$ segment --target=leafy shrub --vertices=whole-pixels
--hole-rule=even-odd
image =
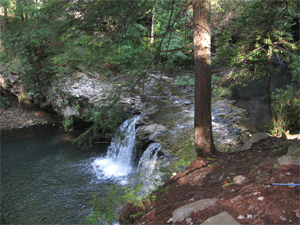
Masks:
[[[231,92],[228,87],[223,87],[222,84],[223,80],[224,82],[224,78],[221,78],[217,76],[213,75],[212,78],[212,95],[218,97],[226,97],[231,96]]]
[[[0,99],[0,108],[7,108],[10,104],[8,100],[6,99],[8,98],[2,97]]]
[[[275,93],[272,96],[274,102],[273,109],[274,118],[273,121],[273,128],[271,131],[273,135],[281,136],[283,132],[290,130],[291,133],[299,133],[300,123],[300,93],[295,91],[295,90],[292,86],[288,86],[284,89],[277,89]]]
[[[178,86],[186,86],[193,85],[191,86],[195,85],[195,81],[194,78],[190,78],[185,76],[180,76],[176,78],[175,85]]]

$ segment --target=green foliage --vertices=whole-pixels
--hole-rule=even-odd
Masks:
[[[177,0],[173,1],[156,1],[156,13],[154,31],[155,40],[154,41],[154,46],[157,50],[160,46],[162,51],[159,56],[158,60],[164,64],[170,67],[175,65],[179,65],[183,66],[186,64],[190,64],[193,60],[192,47],[187,48],[179,51],[163,52],[164,51],[180,48],[192,42],[193,38],[193,31],[192,14],[190,10],[183,8],[189,1],[182,1]]]
[[[178,152],[179,156],[179,160],[178,160],[173,163],[174,171],[178,172],[187,167],[195,160],[196,156],[196,152],[194,146],[194,140],[192,139],[187,139],[183,144],[182,149]]]
[[[273,135],[280,136],[289,129],[293,133],[300,133],[300,96],[299,92],[296,92],[292,86],[288,86],[284,89],[278,89],[272,96],[274,103],[273,110],[274,114],[273,127],[271,131]]]
[[[139,209],[140,208],[144,210],[146,206],[151,206],[151,202],[156,200],[156,195],[149,195],[143,190],[144,186],[143,184],[138,182],[136,183],[131,182],[125,186],[121,186],[111,185],[107,187],[107,193],[104,198],[98,197],[95,195],[93,199],[93,207],[94,205],[93,211],[94,211],[92,215],[88,217],[86,223],[98,224],[99,222],[108,224],[115,223],[119,217],[117,209],[121,207],[125,204],[131,204]],[[131,218],[135,218],[143,215],[143,211],[138,211],[135,213],[130,215]]]
[[[101,103],[102,107],[97,110],[91,110],[82,115],[82,119],[88,122],[92,122],[94,124],[77,138],[74,141],[85,148],[92,145],[92,141],[98,138],[100,133],[109,138],[110,138],[114,135],[116,139],[117,137],[122,138],[122,134],[116,133],[119,126],[124,120],[123,116],[125,112],[122,106],[121,100],[122,92],[120,87],[118,91],[108,92],[107,96],[103,96]]]
[[[167,194],[171,186],[170,185],[166,185],[165,187],[159,189],[159,191],[165,194]]]
[[[175,83],[173,83],[177,86],[189,86],[189,85],[193,86],[195,85],[195,81],[193,77],[191,78],[190,78],[186,76],[179,76],[178,78],[177,76]]]
[[[5,108],[9,107],[10,104],[6,97],[2,97],[1,95],[0,102],[0,108]]]
[[[217,53],[212,62],[220,64],[226,61],[229,66],[239,68],[237,73],[231,78],[236,79],[238,76],[240,82],[242,78],[249,79],[259,79],[268,74],[273,74],[277,72],[278,64],[278,60],[284,61],[292,65],[297,58],[297,51],[299,48],[299,43],[295,42],[292,37],[291,30],[294,12],[293,10],[282,3],[278,5],[272,3],[272,1],[252,0],[254,1],[243,1],[242,7],[240,13],[236,18],[232,18],[226,28],[223,30],[218,39],[218,46]]]
[[[65,116],[63,123],[63,126],[66,131],[70,131],[69,132],[73,130],[72,124],[73,126],[73,120],[71,116],[70,115],[66,115],[68,116]]]
[[[123,196],[122,198],[123,193],[123,189],[121,187],[113,185],[111,185],[107,187],[107,192],[106,197],[99,197],[96,195],[94,195],[92,203],[93,205],[93,211],[92,215],[86,218],[86,224],[99,224],[99,222],[104,223],[110,224],[117,221],[118,217],[118,213],[116,209],[118,208],[125,203]]]
[[[223,87],[222,84],[223,80],[224,82],[224,78],[216,77],[218,76],[213,75],[212,78],[212,95],[218,97],[226,97],[231,96],[231,92],[229,88],[227,87]]]

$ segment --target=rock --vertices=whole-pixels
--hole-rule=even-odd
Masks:
[[[2,88],[7,91],[11,93],[16,96],[25,94],[28,91],[26,87],[21,82],[21,74],[17,74],[12,72],[7,72],[3,70],[0,66],[0,83]]]
[[[44,88],[42,89],[41,93],[37,93],[33,96],[28,94],[28,90],[26,88],[21,82],[21,75],[19,74],[5,72],[0,66],[0,82],[3,89],[8,92],[16,96],[20,95],[25,96],[29,100],[31,100],[40,106],[44,110],[49,111],[53,111],[61,115],[67,116],[71,116],[75,119],[81,118],[79,116],[87,112],[86,111],[99,108],[106,104],[105,101],[107,98],[109,91],[113,89],[114,84],[104,79],[101,79],[101,75],[95,74],[90,75],[76,71],[74,74],[61,77],[59,75],[54,77],[50,81],[45,80]],[[138,96],[133,97],[123,96],[122,97],[121,101],[123,109],[127,112],[135,111],[141,111],[144,107],[140,97]]]
[[[150,143],[156,142],[155,141],[157,136],[158,136],[163,133],[168,131],[167,128],[162,125],[154,124],[150,124],[152,125],[141,126],[136,135],[136,155],[138,156],[142,156],[143,153]]]
[[[219,214],[208,219],[201,225],[213,225],[217,224],[228,225],[237,225],[241,224],[239,223],[233,219],[233,217],[225,211],[220,213]]]
[[[173,218],[168,218],[170,219],[166,222],[168,223],[173,222]]]
[[[252,146],[252,144],[258,142],[260,140],[265,139],[271,136],[270,134],[262,132],[258,132],[258,133],[253,134],[247,143],[241,147],[241,150],[249,150]]]
[[[293,144],[295,145],[291,145],[288,149],[288,151],[287,155],[292,156],[300,156],[300,146],[296,144]]]
[[[280,219],[283,221],[287,221],[287,218],[282,216],[280,216]]]
[[[278,162],[281,166],[284,165],[296,165],[300,166],[300,159],[298,158],[293,157],[288,155],[283,155],[285,156],[280,156],[282,157],[278,158]]]
[[[205,199],[197,201],[196,202],[185,205],[175,210],[172,214],[173,222],[175,223],[179,221],[183,220],[189,216],[192,212],[196,212],[204,209],[208,207],[216,205],[217,199],[215,198],[211,199]]]
[[[235,176],[233,179],[234,184],[239,185],[241,185],[248,181],[249,180],[245,177],[241,175],[237,175],[239,176]]]
[[[192,218],[187,218],[186,221],[186,223],[190,224],[191,222],[192,224]]]

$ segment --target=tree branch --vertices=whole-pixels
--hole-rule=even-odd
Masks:
[[[193,42],[191,42],[191,43],[183,47],[170,50],[165,50],[160,52],[170,52],[182,50],[182,49],[187,48],[193,45]]]

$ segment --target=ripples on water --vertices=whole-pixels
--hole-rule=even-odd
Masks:
[[[83,224],[86,218],[92,211],[91,199],[94,192],[105,194],[103,192],[105,181],[101,183],[97,182],[98,179],[93,170],[92,161],[96,155],[103,154],[106,150],[106,146],[99,147],[87,150],[83,150],[72,144],[68,137],[69,135],[56,128],[48,127],[41,127],[34,130],[26,129],[22,130],[17,133],[8,133],[2,132],[1,145],[1,223],[4,222],[16,224],[53,224],[57,223],[74,224]]]

